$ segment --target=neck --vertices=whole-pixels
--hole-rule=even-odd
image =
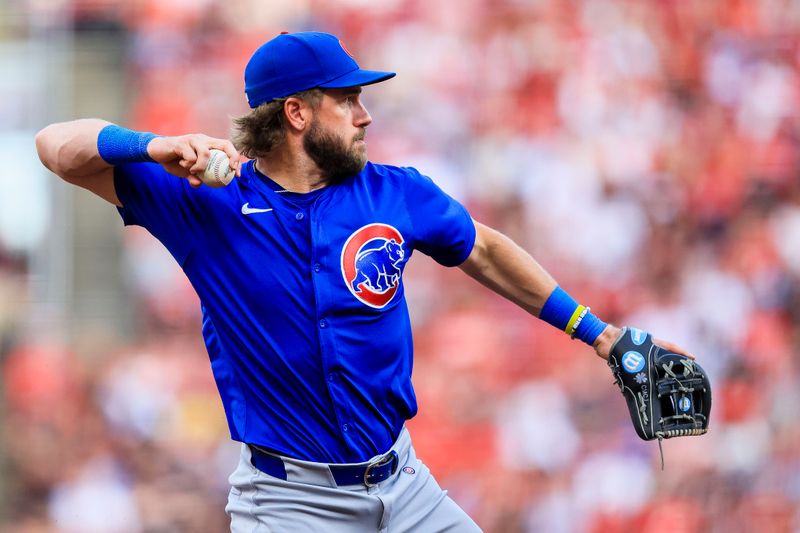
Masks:
[[[257,158],[255,165],[258,171],[267,176],[289,192],[306,193],[327,186],[331,181],[322,173],[315,163],[304,153],[299,153],[279,147],[266,156]]]

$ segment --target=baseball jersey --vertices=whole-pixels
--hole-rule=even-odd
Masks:
[[[280,454],[311,461],[336,463],[361,462],[388,450],[407,421],[418,410],[411,380],[413,351],[411,329],[402,280],[403,267],[417,249],[445,266],[457,266],[469,256],[475,240],[475,226],[466,209],[415,169],[368,163],[358,175],[306,194],[290,193],[256,170],[252,160],[242,167],[242,176],[225,188],[192,187],[154,163],[123,164],[115,168],[115,186],[124,223],[143,226],[163,243],[182,268],[201,300],[203,320],[202,332],[233,439],[265,447]]]

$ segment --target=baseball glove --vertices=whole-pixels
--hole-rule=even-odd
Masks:
[[[612,346],[608,360],[608,364],[626,400],[635,430],[642,440],[663,439],[682,436],[702,435],[707,432],[711,405],[711,388],[707,373],[693,360],[685,356],[673,353],[653,343],[651,335],[635,328],[626,327]]]

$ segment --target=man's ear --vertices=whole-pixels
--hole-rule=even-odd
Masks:
[[[283,111],[288,126],[297,131],[303,131],[310,124],[313,117],[313,111],[309,103],[299,98],[290,97],[285,101]]]

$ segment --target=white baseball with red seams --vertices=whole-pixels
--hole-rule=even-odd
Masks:
[[[234,170],[230,169],[230,162],[228,157],[223,150],[211,149],[208,162],[205,170],[201,177],[202,182],[207,186],[216,188],[228,185],[232,180],[235,174]]]

